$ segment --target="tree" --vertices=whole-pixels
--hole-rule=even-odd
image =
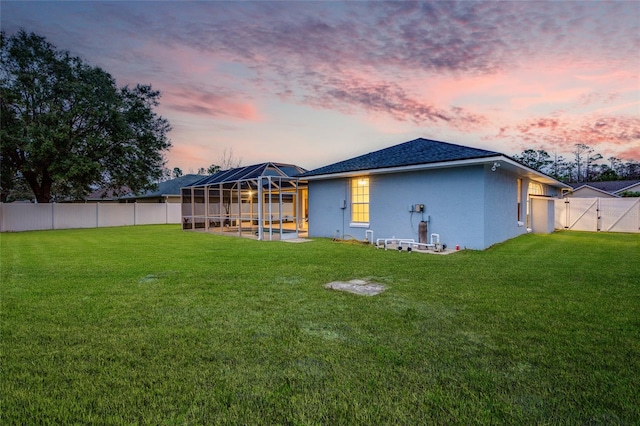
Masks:
[[[172,173],[172,177],[174,178],[178,178],[182,176],[183,176],[183,171],[178,167],[174,167]]]
[[[633,160],[629,160],[621,166],[622,171],[622,176],[626,179],[640,179],[640,162]]]
[[[225,148],[219,160],[219,165],[218,163],[219,170],[228,170],[234,168],[240,167],[242,160],[241,158],[236,158],[233,152],[233,148],[229,149]],[[210,166],[213,167],[214,165]]]
[[[10,37],[0,32],[0,112],[1,116],[0,137],[0,157],[2,177],[2,193],[4,198],[23,180],[29,185],[39,203],[82,197],[95,188],[108,189],[119,195],[126,186],[135,193],[154,188],[163,175],[164,153],[172,146],[166,135],[170,130],[169,123],[153,111],[161,94],[147,85],[118,88],[112,76],[100,68],[91,66],[66,51],[59,51],[41,36],[21,31]]]
[[[207,169],[207,173],[210,175],[214,174],[221,170],[220,166],[215,164],[211,164]]]
[[[590,149],[587,145],[583,144],[575,144],[573,153],[575,157],[575,163],[576,171],[575,182],[584,181],[583,174],[584,153]]]
[[[515,155],[514,158],[521,163],[529,167],[542,172],[545,173],[548,166],[554,162],[550,159],[550,155],[544,150],[525,149],[520,155]]]
[[[565,181],[570,180],[570,174],[567,170],[567,163],[562,155],[560,155],[554,151],[553,158],[549,167],[549,175],[558,180]]]
[[[598,174],[597,172],[597,177],[593,180],[602,181],[613,181],[618,180],[618,176],[616,172],[607,165],[600,165],[599,170]]]
[[[585,180],[590,181],[594,179],[597,173],[593,171],[593,164],[594,162],[603,158],[601,154],[597,153],[594,154],[595,151],[590,147],[587,152],[587,157],[585,163]]]
[[[219,160],[219,164],[212,164],[206,168],[202,167],[197,170],[197,174],[206,175],[204,174],[212,175],[218,172],[223,170],[227,170],[235,168],[240,167],[241,163],[241,158],[236,158],[233,154],[233,150],[231,149],[228,150],[225,148]]]

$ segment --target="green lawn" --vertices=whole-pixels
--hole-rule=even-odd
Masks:
[[[640,235],[566,232],[549,235],[526,235],[483,251],[465,251],[446,256],[378,250],[368,246],[319,239],[309,243],[263,242],[182,231],[175,225],[1,234],[1,329],[0,424],[364,424],[639,424],[640,414]],[[385,293],[370,297],[324,289],[325,282],[367,277],[387,286]]]

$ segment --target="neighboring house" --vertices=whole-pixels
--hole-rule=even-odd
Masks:
[[[165,181],[159,183],[156,190],[147,192],[140,194],[128,194],[119,198],[119,202],[128,203],[132,202],[147,203],[181,203],[181,188],[188,186],[206,177],[205,175],[189,174],[183,176]]]
[[[439,234],[441,242],[452,248],[456,246],[473,249],[482,249],[527,232],[527,227],[532,227],[534,232],[553,232],[553,198],[559,198],[568,186],[542,173],[521,164],[501,153],[421,138],[303,173],[298,177],[308,182],[309,223],[308,236],[313,237],[351,236],[357,239],[398,238],[411,238],[417,241],[420,221],[426,221],[429,236],[433,233]],[[532,211],[537,222],[529,217]]]
[[[595,197],[606,198],[615,198],[620,197],[623,192],[640,192],[640,180],[620,180],[618,181],[584,182],[574,183],[569,183],[573,190],[565,194],[565,197],[570,197],[591,198]]]
[[[80,202],[89,203],[94,203],[98,202],[103,203],[118,203],[119,196],[115,195],[113,190],[109,189],[99,189],[92,192],[85,197],[84,200],[74,201],[76,203],[82,203]],[[122,187],[120,192],[126,194],[130,192],[129,187]]]

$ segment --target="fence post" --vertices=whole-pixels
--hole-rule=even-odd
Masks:
[[[50,202],[51,208],[51,230],[56,229],[55,226],[55,202],[51,203]]]

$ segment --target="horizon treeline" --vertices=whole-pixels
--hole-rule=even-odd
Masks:
[[[640,162],[633,160],[624,161],[613,156],[606,159],[591,147],[585,144],[576,144],[570,158],[557,153],[550,154],[545,149],[526,149],[519,154],[514,155],[513,159],[525,165],[548,175],[558,180],[566,183],[581,182],[625,180],[633,180],[640,179]]]

